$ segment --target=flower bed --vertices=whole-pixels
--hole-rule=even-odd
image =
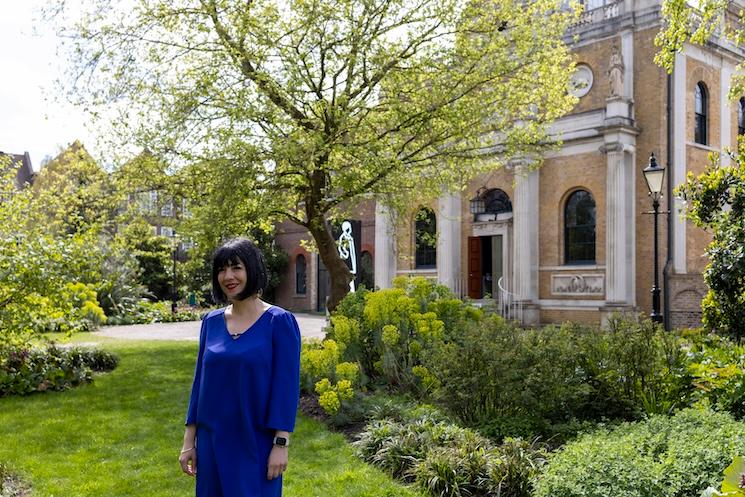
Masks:
[[[52,344],[41,346],[32,346],[21,343],[0,344],[0,397],[8,395],[22,395],[49,390],[64,390],[92,381],[94,370],[99,372],[113,370],[118,364],[118,356],[102,350],[77,347],[65,348]]]

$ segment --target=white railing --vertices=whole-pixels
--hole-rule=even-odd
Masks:
[[[585,3],[585,10],[580,14],[579,18],[572,28],[577,29],[587,25],[603,22],[620,16],[623,0],[611,1],[589,2]]]
[[[510,292],[505,288],[506,284],[502,276],[498,281],[498,293],[497,306],[499,314],[506,319],[517,321],[521,324],[524,324],[523,302],[517,298],[517,295]]]

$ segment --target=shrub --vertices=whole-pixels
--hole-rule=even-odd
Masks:
[[[737,418],[745,417],[745,346],[735,344],[731,340],[713,334],[705,335],[689,334],[689,342],[687,348],[689,357],[688,370],[694,390],[693,398],[697,401],[702,402],[710,405],[717,410],[730,412]]]
[[[135,304],[121,309],[122,313],[112,316],[108,318],[108,324],[115,325],[143,324],[173,322],[192,321],[200,320],[201,316],[200,311],[192,310],[180,310],[174,314],[171,309],[171,303],[166,301],[158,302],[153,302],[141,297]]]
[[[92,381],[92,371],[108,371],[114,369],[118,363],[118,358],[112,354],[104,351],[78,348],[67,349],[51,344],[42,347],[29,345],[24,343],[5,343],[0,348],[0,397],[8,395],[24,395],[39,391],[54,390],[63,390]]]
[[[530,480],[545,462],[545,450],[537,443],[530,444],[518,439],[509,439],[501,446],[495,446],[487,439],[473,431],[425,414],[415,420],[397,421],[390,419],[376,420],[368,424],[354,444],[360,456],[372,464],[405,481],[414,481],[431,494],[440,497],[452,497],[468,495],[500,495],[512,497],[527,497],[531,489]]]
[[[649,322],[638,323],[616,319],[605,329],[568,324],[536,330],[524,330],[493,315],[469,323],[458,336],[425,354],[422,363],[438,381],[433,397],[465,423],[479,427],[498,439],[516,429],[516,434],[550,433],[549,427],[579,420],[600,420],[604,418],[635,419],[646,413],[668,412],[688,404],[692,390],[686,366],[686,356],[677,337],[666,333]]]
[[[447,288],[425,278],[396,278],[394,288],[371,292],[363,289],[347,295],[338,306],[323,343],[305,346],[301,358],[301,383],[305,391],[318,393],[317,382],[326,379],[320,386],[324,397],[321,403],[326,412],[335,416],[344,411],[349,411],[349,403],[354,397],[354,393],[365,389],[371,379],[384,384],[401,393],[410,393],[424,399],[439,387],[439,380],[421,362],[422,355],[429,349],[439,347],[445,337],[445,324],[433,309],[442,312],[450,324],[472,318],[465,305],[453,297]],[[349,380],[351,392],[347,384],[343,380]]]
[[[551,458],[546,470],[537,480],[535,497],[597,497],[609,495],[620,497],[686,497],[698,495],[706,488],[717,483],[723,470],[734,457],[745,450],[745,424],[734,420],[730,415],[706,410],[686,409],[671,417],[658,414],[643,422],[626,423],[612,430],[602,429],[571,442]]]

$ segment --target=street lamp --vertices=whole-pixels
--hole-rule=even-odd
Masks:
[[[651,291],[652,295],[652,311],[650,315],[653,322],[659,323],[663,323],[663,318],[660,312],[660,295],[659,280],[658,257],[658,220],[660,201],[662,194],[662,190],[665,168],[659,166],[653,153],[650,157],[648,166],[643,171],[644,175],[650,195],[653,201],[653,211],[651,212],[654,216],[654,285]]]
[[[176,269],[178,246],[178,240],[177,235],[175,229],[172,231],[173,249],[173,256],[172,279],[172,299],[171,308],[172,314],[177,314],[177,297],[178,299],[177,290]]]
[[[483,195],[486,191],[486,187],[482,187],[478,189],[478,190],[474,198],[469,201],[470,205],[470,212],[475,215],[481,214],[485,212],[485,200],[483,199]]]

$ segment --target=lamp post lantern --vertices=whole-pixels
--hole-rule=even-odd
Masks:
[[[658,220],[660,201],[662,194],[662,190],[665,168],[658,165],[653,152],[650,157],[648,166],[643,171],[643,172],[652,201],[654,221],[654,284],[651,291],[652,295],[652,310],[650,317],[654,323],[663,323],[663,318],[660,312],[660,294],[659,279],[658,256]]]
[[[483,195],[486,190],[486,187],[480,187],[477,192],[474,198],[469,201],[470,205],[470,212],[475,215],[481,214],[485,212],[485,202],[483,198]]]

